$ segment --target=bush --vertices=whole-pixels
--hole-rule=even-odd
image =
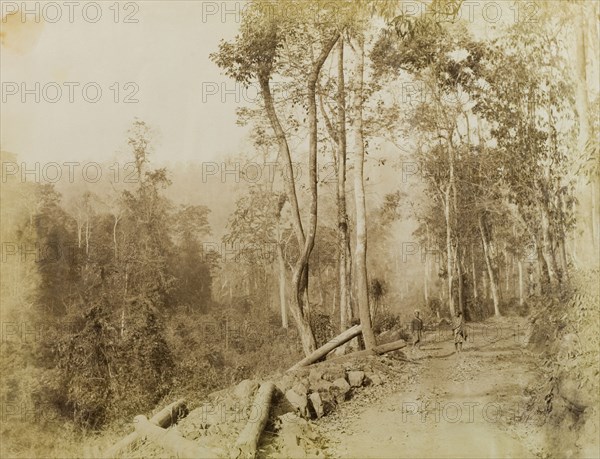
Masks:
[[[527,344],[532,351],[539,352],[542,359],[542,370],[547,380],[541,381],[537,393],[537,403],[550,413],[548,428],[548,436],[552,439],[549,447],[560,454],[570,450],[577,450],[581,444],[597,449],[598,445],[597,407],[600,390],[598,376],[600,372],[598,361],[598,350],[600,346],[598,305],[600,301],[597,285],[599,271],[597,269],[584,272],[573,272],[570,284],[565,286],[559,294],[534,297],[529,300],[531,309],[537,312],[531,318],[531,329]],[[580,456],[586,456],[589,452],[582,451]]]
[[[161,324],[162,318],[149,300],[138,298],[128,304],[126,319],[122,330],[111,312],[110,307],[103,299],[92,305],[80,320],[78,329],[73,333],[66,333],[62,329],[62,337],[56,348],[56,372],[48,379],[46,389],[47,398],[64,414],[68,414],[77,425],[89,428],[96,428],[111,420],[134,415],[151,409],[169,389],[173,363]]]
[[[287,369],[300,359],[302,355],[297,332],[293,327],[288,330],[281,328],[278,315],[268,310],[260,309],[253,304],[249,309],[243,303],[239,309],[236,305],[221,310],[217,309],[205,314],[199,313],[192,313],[185,315],[175,315],[169,318],[166,333],[166,340],[173,356],[173,396],[189,396],[194,399],[211,392],[236,383],[244,379],[265,376],[279,370]]]
[[[373,322],[373,327],[374,333],[379,334],[385,331],[392,330],[400,330],[402,327],[402,321],[399,315],[392,313],[388,311],[379,311],[375,316]]]

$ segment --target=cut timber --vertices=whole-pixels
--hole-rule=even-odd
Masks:
[[[386,353],[395,351],[403,348],[407,346],[406,341],[402,340],[398,340],[391,343],[380,345],[371,350],[364,350],[332,358],[322,363],[324,364],[337,363],[353,359],[353,358],[362,357],[370,355],[381,355]]]
[[[362,332],[362,325],[358,324],[350,328],[334,338],[324,345],[319,348],[310,355],[294,365],[287,371],[292,371],[304,366],[309,365],[317,361],[334,349],[356,337]]]
[[[407,345],[406,341],[401,339],[393,342],[377,346],[374,348],[374,352],[379,355],[401,349],[407,346]]]
[[[264,429],[268,419],[271,405],[271,399],[276,386],[271,382],[264,382],[260,387],[255,398],[254,403],[250,410],[250,419],[236,441],[236,447],[240,453],[236,457],[249,458],[255,458],[260,437]]]
[[[153,416],[149,421],[151,423],[163,428],[168,427],[179,419],[184,416],[187,411],[184,399],[180,399],[164,408]],[[113,445],[104,455],[104,457],[113,458],[119,455],[119,453],[128,448],[133,448],[140,438],[139,432],[134,431]]]
[[[222,453],[203,447],[197,443],[183,437],[172,430],[167,430],[149,422],[147,418],[143,415],[139,415],[134,418],[136,431],[141,435],[147,437],[150,441],[166,450],[168,452],[179,458],[216,458],[221,457]]]

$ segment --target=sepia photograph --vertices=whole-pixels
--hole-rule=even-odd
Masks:
[[[600,2],[596,0],[107,0],[0,1],[0,459],[307,459],[506,459],[600,459]]]

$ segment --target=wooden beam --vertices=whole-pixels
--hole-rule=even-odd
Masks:
[[[149,421],[153,424],[163,428],[168,427],[176,422],[186,414],[187,408],[184,399],[179,399],[164,408],[153,416]],[[116,443],[109,449],[105,452],[104,457],[113,458],[118,456],[120,452],[126,449],[135,447],[136,443],[140,440],[140,436],[138,432],[134,431]]]
[[[169,453],[174,455],[179,458],[216,458],[223,457],[223,452],[217,452],[202,446],[196,442],[189,440],[172,430],[164,429],[148,421],[144,415],[139,415],[134,418],[135,428],[138,433],[148,438],[150,441],[164,449]]]
[[[402,340],[394,341],[394,342],[376,346],[374,350],[376,354],[380,355],[383,354],[401,349],[407,346],[407,345],[406,341],[401,339]]]
[[[344,355],[335,357],[325,361],[316,363],[315,365],[323,364],[338,363],[356,358],[371,355],[380,355],[401,349],[407,346],[407,343],[403,340],[399,340],[397,341],[377,346],[377,347],[371,350],[365,350],[359,351]]]
[[[236,447],[238,450],[238,457],[254,459],[255,458],[260,438],[269,417],[272,396],[276,386],[271,382],[264,382],[260,387],[255,398],[254,403],[251,407],[250,412],[250,418],[244,429],[240,434],[236,443]]]
[[[313,352],[313,353],[294,365],[286,371],[293,371],[297,369],[311,364],[317,361],[334,349],[356,337],[362,332],[362,325],[358,324],[348,329],[325,344]]]

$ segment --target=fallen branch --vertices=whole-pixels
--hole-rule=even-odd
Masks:
[[[348,329],[325,344],[316,350],[311,354],[287,370],[289,371],[293,371],[297,369],[311,364],[317,361],[336,348],[349,341],[360,334],[362,331],[362,325],[358,324]]]
[[[186,439],[174,431],[164,429],[148,421],[146,417],[142,415],[137,415],[134,420],[136,431],[141,435],[146,436],[149,440],[177,457],[186,458],[217,458],[222,457],[223,453],[206,448],[191,440]]]
[[[238,453],[236,457],[251,458],[253,459],[256,455],[258,445],[260,437],[264,429],[268,419],[271,405],[271,399],[276,386],[271,381],[261,384],[250,411],[250,419],[237,439],[236,446]]]
[[[184,416],[187,411],[184,399],[180,399],[164,408],[153,416],[149,421],[150,423],[163,428],[168,427]],[[140,439],[140,434],[136,431],[134,431],[113,445],[104,455],[105,457],[112,458],[116,457],[122,451],[128,448],[133,448]]]

